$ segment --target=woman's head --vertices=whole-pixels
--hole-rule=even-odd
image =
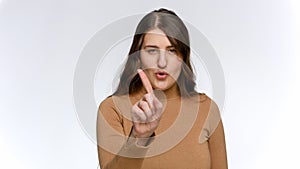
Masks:
[[[188,96],[196,93],[194,89],[195,87],[194,76],[190,62],[190,48],[188,31],[181,19],[172,11],[164,9],[159,9],[151,12],[142,18],[137,27],[129,53],[125,67],[121,76],[119,86],[114,94],[130,94],[139,91],[142,87],[142,83],[136,72],[137,68],[143,68],[148,77],[153,87],[157,89],[166,90],[175,86],[180,93],[184,96]],[[164,72],[166,74],[158,74]]]

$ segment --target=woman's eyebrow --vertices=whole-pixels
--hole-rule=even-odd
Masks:
[[[145,45],[144,48],[160,48],[158,46],[154,45]]]
[[[146,47],[153,48],[160,48],[158,46],[154,45],[145,45],[144,48],[148,48]],[[171,45],[169,46],[165,47],[167,48],[173,48],[175,46]]]

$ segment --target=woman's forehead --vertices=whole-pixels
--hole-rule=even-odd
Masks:
[[[145,33],[160,35],[165,36],[166,36],[164,32],[160,29],[158,28],[154,28],[156,29],[153,29]]]
[[[162,48],[166,48],[172,46],[172,45],[167,37],[164,32],[158,29],[154,29],[156,30],[152,30],[146,33],[144,37],[143,43],[143,47],[148,46],[156,46]]]

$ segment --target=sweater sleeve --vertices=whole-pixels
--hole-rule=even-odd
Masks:
[[[219,117],[219,120],[215,121],[211,120],[216,124],[211,124],[210,129],[211,129],[208,140],[210,152],[211,160],[211,169],[226,169],[228,168],[227,159],[226,148],[224,130],[222,121],[220,117],[220,112],[216,103],[212,101],[211,104],[211,110],[213,110],[209,113],[215,114],[211,116],[218,117]]]
[[[131,137],[130,138],[128,134],[126,137],[124,126],[123,119],[122,115],[118,112],[111,99],[107,98],[100,105],[98,110],[97,123],[97,133],[98,153],[98,157],[101,169],[112,169],[129,168],[131,169],[140,168],[143,162],[143,157],[146,153],[150,145],[146,146],[139,146],[136,139]]]

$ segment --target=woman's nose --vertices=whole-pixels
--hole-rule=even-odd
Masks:
[[[167,66],[167,62],[166,51],[165,50],[161,50],[159,55],[158,62],[158,67],[161,68],[165,68]]]

